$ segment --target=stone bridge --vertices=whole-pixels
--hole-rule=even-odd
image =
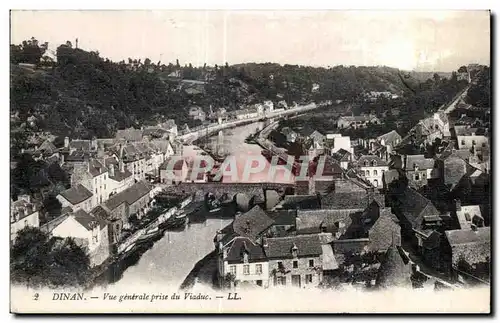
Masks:
[[[273,190],[280,194],[293,194],[295,188],[295,184],[283,183],[233,183],[211,182],[205,183],[182,183],[175,185],[163,185],[161,186],[164,192],[178,193],[182,192],[191,194],[194,193],[198,193],[202,192],[204,195],[210,193],[219,198],[226,194],[227,194],[228,198],[232,198],[239,193],[247,195],[249,197],[255,196],[264,199],[265,195],[263,194],[268,190]]]

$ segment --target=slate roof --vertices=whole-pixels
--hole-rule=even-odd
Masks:
[[[356,192],[332,192],[326,195],[321,197],[321,207],[324,209],[363,209],[367,207],[371,201],[370,196],[364,191],[358,191]]]
[[[18,200],[11,203],[11,212],[16,213],[16,211],[19,216],[20,217],[16,220],[19,221],[39,210],[42,206],[38,203],[31,203],[26,201],[22,199],[18,199]]]
[[[101,227],[99,228],[103,228],[107,225],[104,221],[100,220],[81,209],[77,211],[72,215],[76,221],[82,225],[87,231],[91,231],[97,224]]]
[[[427,199],[412,188],[407,187],[404,192],[400,196],[398,200],[401,203],[397,207],[401,210],[403,215],[413,228],[416,228],[420,225],[423,218],[425,216],[439,215],[440,213],[432,203],[431,201]]]
[[[360,214],[364,209],[356,209],[328,210],[322,209],[320,210],[297,210],[296,226],[296,230],[298,234],[320,233],[322,230],[322,226],[328,232],[335,233],[339,231],[344,232],[349,228],[352,223],[353,217],[355,217],[356,213]],[[342,228],[336,227],[335,222],[342,222],[344,226]]]
[[[96,159],[92,159],[88,161],[90,167],[89,168],[89,172],[92,176],[93,177],[99,176],[99,175],[103,174],[109,170],[100,162]]]
[[[273,225],[278,225],[295,226],[296,214],[296,210],[294,209],[285,209],[283,210],[278,210],[271,213],[269,215],[274,221]]]
[[[329,155],[325,155],[327,156],[324,159],[324,166],[323,170],[319,169],[319,162],[318,164],[318,168],[317,172],[323,171],[323,175],[326,176],[330,176],[339,175],[343,173],[343,171],[339,163]]]
[[[233,228],[234,232],[241,236],[247,237],[251,239],[256,239],[258,235],[271,226],[275,221],[267,215],[260,207],[261,206],[255,205],[252,209],[245,213],[236,217],[233,223]]]
[[[265,243],[268,246],[264,248],[266,256],[270,259],[281,259],[292,258],[292,249],[295,245],[297,248],[297,257],[315,257],[322,254],[322,249],[319,235],[297,235],[297,236],[270,238],[265,239]]]
[[[456,136],[470,136],[474,134],[478,134],[478,128],[474,128],[467,126],[455,126],[454,128]]]
[[[402,174],[400,174],[399,170],[395,169],[389,169],[383,173],[383,180],[386,184],[387,185],[398,179],[402,178]]]
[[[340,149],[331,155],[332,158],[336,161],[340,163],[341,162],[346,162],[350,161],[351,153],[348,151],[342,148]]]
[[[77,185],[70,188],[60,193],[60,195],[70,202],[72,205],[76,205],[92,197],[93,195],[90,191],[81,184],[77,184]]]
[[[147,182],[143,181],[139,181],[130,187],[121,192],[114,195],[107,201],[103,204],[110,210],[113,210],[120,205],[125,202],[129,205],[133,205],[137,200],[146,195],[151,191],[151,187]]]
[[[401,141],[402,137],[398,134],[396,130],[393,130],[389,132],[378,137],[377,140],[380,141],[385,140],[385,144],[388,145],[394,145],[398,139]]]
[[[113,180],[119,182],[123,181],[128,178],[132,176],[132,174],[129,170],[125,168],[124,171],[125,172],[122,172],[115,168],[114,173],[114,175],[108,174],[108,177]]]
[[[45,140],[38,148],[38,151],[53,152],[57,150],[57,149],[54,144],[50,141],[49,140]]]
[[[321,208],[321,200],[319,196],[315,195],[286,195],[283,200],[281,204],[280,204],[283,209],[316,209]]]
[[[379,157],[375,155],[362,155],[357,161],[357,165],[360,167],[366,167],[377,166],[375,167],[382,166],[388,166],[388,163]],[[375,165],[371,164],[375,161]]]
[[[334,270],[339,268],[339,266],[331,245],[329,244],[323,244],[321,245],[322,251],[322,269],[325,270]]]
[[[90,157],[90,155],[88,151],[75,151],[66,156],[65,157],[65,162],[81,162],[89,159]]]
[[[466,162],[462,159],[458,157],[450,156],[444,160],[444,184],[449,186],[452,189],[458,184],[461,179],[467,172],[466,166]]]
[[[406,158],[406,170],[413,170],[416,165],[420,170],[432,169],[434,168],[435,160],[432,158],[425,158],[424,155],[407,155]]]
[[[253,242],[248,238],[244,237],[235,237],[230,244],[226,247],[228,248],[226,257],[224,260],[228,261],[228,263],[242,263],[244,258],[244,252],[248,253],[248,262],[260,262],[265,260],[266,258],[263,248],[257,244]]]
[[[332,246],[334,254],[357,253],[361,253],[366,249],[370,242],[368,238],[360,238],[356,239],[341,239],[332,241]]]

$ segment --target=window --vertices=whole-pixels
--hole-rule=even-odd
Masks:
[[[293,268],[298,268],[298,261],[293,261]]]
[[[476,141],[474,140],[472,140],[472,145],[476,145]]]
[[[360,171],[361,176],[365,176],[365,171],[363,170]]]
[[[364,163],[365,166],[368,166],[369,165],[368,161],[365,160]]]
[[[28,225],[28,220],[25,220],[24,222],[24,226],[27,227]]]
[[[373,175],[375,176],[379,175],[378,174],[377,170],[373,170]]]
[[[281,277],[277,277],[277,285],[281,285],[285,286],[286,284],[286,276],[279,276]]]
[[[230,269],[230,273],[235,276],[236,274],[236,267],[235,265],[231,265],[229,269]]]
[[[484,141],[482,144],[482,147],[486,147],[486,143]]]
[[[426,178],[426,173],[422,173],[422,177],[425,178]]]
[[[310,268],[314,267],[314,261],[315,260],[311,259],[309,261],[309,266]]]
[[[279,269],[283,269],[284,267],[282,262],[280,261],[278,261],[278,267]]]
[[[376,166],[377,164],[376,160],[372,160],[371,164],[372,166]]]
[[[106,174],[104,174],[104,180],[106,180]]]
[[[375,179],[373,182],[373,186],[376,187],[380,186],[379,185],[378,180]]]
[[[466,221],[470,222],[471,221],[471,217],[469,213],[465,213],[465,217]]]
[[[256,264],[256,274],[262,274],[262,265],[260,264]]]
[[[312,283],[312,274],[306,274],[305,276],[305,280],[306,284],[308,284]]]
[[[465,140],[462,140],[461,143],[461,145],[465,145],[466,144]]]
[[[248,275],[250,274],[249,265],[244,265],[243,268],[243,273],[244,275]]]
[[[418,181],[420,178],[419,179],[419,174],[418,173],[414,175],[414,180]]]
[[[370,176],[370,171],[368,170],[366,170],[366,176]]]

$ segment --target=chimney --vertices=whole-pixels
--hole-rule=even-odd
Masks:
[[[109,171],[109,176],[114,177],[115,175],[115,171],[114,166],[115,166],[114,164],[110,164]]]
[[[456,199],[455,202],[455,207],[456,211],[461,211],[461,201],[460,199]]]
[[[60,154],[60,165],[63,165],[65,160],[65,155],[64,154]]]
[[[98,148],[98,142],[96,137],[94,136],[91,141],[91,149],[93,150],[97,150]]]
[[[123,172],[125,171],[124,167],[124,163],[122,159],[119,160],[119,164],[120,172],[124,173]]]
[[[90,172],[90,168],[91,166],[90,163],[91,165],[91,160],[88,160],[87,163],[87,171]]]
[[[69,148],[69,142],[70,144],[69,137],[65,137],[64,142],[64,146],[65,148]]]

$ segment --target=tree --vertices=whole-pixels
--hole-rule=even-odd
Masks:
[[[16,238],[12,247],[12,251],[11,255],[12,259],[16,259],[20,257],[27,254],[30,249],[41,245],[46,244],[49,239],[48,235],[37,228],[30,227],[26,227],[18,232]]]
[[[179,68],[180,68],[179,59],[176,59],[176,67]]]
[[[148,58],[146,58],[144,62],[144,66],[148,67],[151,63],[151,60]]]

